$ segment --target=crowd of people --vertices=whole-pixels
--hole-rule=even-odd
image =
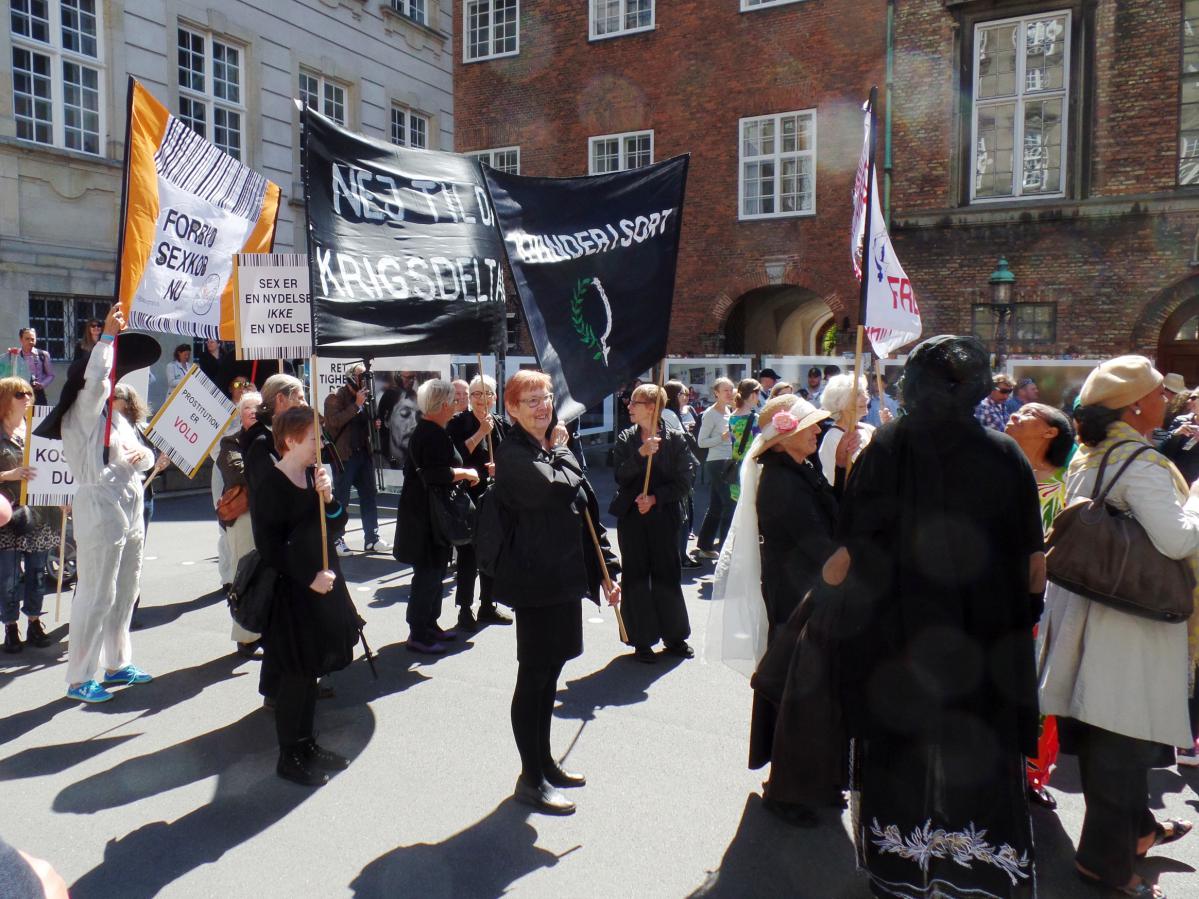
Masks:
[[[894,398],[863,376],[813,368],[798,389],[767,368],[738,383],[718,377],[705,409],[682,382],[632,385],[611,457],[616,555],[610,547],[595,489],[570,431],[556,416],[550,378],[537,371],[517,371],[502,387],[482,372],[468,381],[427,379],[414,391],[418,415],[406,447],[393,546],[380,532],[373,456],[379,451],[364,365],[352,366],[318,413],[308,405],[303,382],[284,372],[229,383],[237,415],[214,451],[212,502],[219,524],[219,576],[228,587],[251,562],[272,577],[271,612],[259,634],[231,624],[237,653],[261,660],[259,690],[276,723],[279,777],[314,788],[350,761],[316,742],[316,701],[330,689],[323,679],[351,664],[364,627],[341,570],[352,495],[357,492],[366,552],[388,552],[411,569],[405,647],[417,655],[439,655],[481,625],[515,625],[517,665],[509,716],[520,765],[513,798],[547,814],[571,814],[576,806],[563,790],[585,785],[584,775],[565,770],[551,749],[552,712],[563,665],[582,653],[582,599],[617,606],[633,661],[694,657],[683,570],[716,564],[709,650],[752,678],[748,765],[771,768],[763,789],[764,808],[792,826],[818,826],[820,808],[852,806],[857,857],[878,897],[1027,897],[1035,894],[1032,802],[1052,812],[1051,777],[1060,752],[1077,756],[1086,811],[1075,860],[1078,877],[1131,896],[1161,896],[1135,869],[1147,851],[1187,836],[1190,821],[1156,821],[1148,805],[1148,772],[1156,766],[1198,764],[1199,712],[1194,699],[1199,613],[1182,622],[1140,617],[1053,580],[1054,522],[1073,504],[1097,497],[1141,526],[1162,559],[1199,561],[1199,395],[1140,356],[1118,357],[1095,368],[1066,409],[1042,402],[1037,383],[991,373],[989,355],[975,338],[939,337],[922,342],[908,358]],[[114,690],[152,680],[133,660],[130,625],[139,592],[142,545],[152,508],[145,481],[165,464],[140,435],[146,405],[124,384],[108,404],[114,342],[125,322],[114,308],[70,366],[59,402],[37,433],[60,437],[79,487],[71,506],[79,566],[67,667],[68,697],[86,703],[110,701]],[[0,535],[0,610],[7,653],[47,645],[40,574],[58,538],[61,510],[20,505],[26,416],[37,387],[27,377],[0,377],[0,492],[14,511]],[[122,336],[117,377],[157,358],[155,341]],[[456,625],[440,624],[451,564]],[[696,487],[708,496],[702,521],[695,518]],[[186,366],[191,347],[180,346],[173,361]]]

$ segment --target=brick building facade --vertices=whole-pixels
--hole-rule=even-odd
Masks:
[[[873,83],[881,83],[884,71],[886,7],[843,0],[722,0],[700,4],[627,0],[562,3],[551,0],[466,0],[456,5],[454,33],[463,35],[455,59],[455,147],[459,152],[502,151],[506,166],[527,175],[573,176],[692,154],[669,348],[671,353],[812,353],[828,325],[854,313],[857,291],[850,266],[848,240],[851,188],[862,139],[860,107]]]
[[[1199,4],[1191,0],[1081,0],[1077,2],[1015,2],[947,0],[910,0],[895,6],[892,229],[897,250],[920,293],[926,333],[977,331],[987,337],[995,325],[987,280],[999,256],[1005,256],[1017,277],[1011,351],[1022,354],[1100,358],[1131,350],[1157,357],[1160,368],[1182,372],[1191,384],[1199,382],[1199,269],[1199,183],[1194,130],[1199,124],[1199,38]]]
[[[856,318],[856,289],[847,260],[848,198],[861,140],[859,105],[873,82],[884,88],[888,58],[893,62],[890,129],[884,101],[880,117],[880,167],[891,157],[889,197],[895,245],[919,293],[926,334],[973,331],[992,340],[997,322],[987,278],[1003,255],[1017,277],[1008,350],[1015,356],[1098,358],[1132,350],[1161,357],[1160,365],[1199,380],[1199,74],[1199,0],[909,0],[894,4],[890,40],[885,0],[717,0],[699,5],[649,0],[463,0],[456,5],[455,146],[462,153],[505,148],[507,165],[532,175],[567,176],[594,170],[595,137],[649,133],[653,160],[692,153],[670,353],[805,353],[817,351],[827,324]],[[747,119],[806,110],[815,112],[814,211],[763,217],[746,215]]]

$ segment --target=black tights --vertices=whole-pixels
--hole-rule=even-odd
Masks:
[[[561,663],[553,665],[533,665],[521,662],[519,666],[511,707],[512,727],[522,766],[521,779],[531,785],[539,785],[543,779],[545,767],[554,763],[550,745],[550,730],[558,679],[563,667]]]

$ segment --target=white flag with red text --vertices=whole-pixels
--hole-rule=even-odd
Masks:
[[[871,211],[871,236],[866,245],[867,257],[863,266],[862,253],[869,162],[871,117],[868,111],[865,117],[865,140],[855,181],[853,195],[854,212],[851,233],[851,254],[855,275],[860,282],[864,275],[869,281],[865,307],[865,332],[877,356],[885,358],[902,346],[918,339],[922,331],[921,315],[912,286],[893,249],[882,213],[877,184],[877,175],[873,176]]]

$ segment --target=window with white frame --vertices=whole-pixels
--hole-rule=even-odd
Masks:
[[[590,39],[611,37],[653,29],[655,25],[655,0],[590,0]]]
[[[784,5],[799,2],[801,0],[741,0],[740,7],[742,11],[746,11],[769,7]]]
[[[96,0],[11,0],[10,26],[13,87],[13,114],[18,139],[99,155],[103,141],[104,105],[101,6]]]
[[[816,133],[816,114],[814,110],[808,110],[740,119],[740,217],[746,219],[811,214],[815,212]]]
[[[1063,196],[1064,190],[1069,82],[1071,16],[1068,10],[977,24],[974,31],[974,55],[971,200],[980,201],[1036,196]]]
[[[243,81],[243,50],[239,46],[216,38],[209,33],[181,25],[177,31],[177,47],[179,98],[179,117],[198,133],[235,158],[244,159],[245,87]]]
[[[391,112],[391,126],[390,135],[392,143],[401,146],[422,149],[427,149],[430,126],[429,118],[398,105],[392,105]]]
[[[341,126],[346,126],[347,92],[345,86],[310,71],[300,70],[298,84],[300,98],[304,105],[326,116]]]
[[[391,0],[391,9],[423,25],[428,25],[427,0]]]
[[[654,131],[647,131],[597,136],[589,139],[589,174],[601,174],[622,171],[643,167],[653,163]]]
[[[519,147],[506,147],[473,152],[466,154],[480,160],[492,168],[505,173],[520,174],[520,152]]]
[[[1199,0],[1184,0],[1182,28],[1182,69],[1181,73],[1178,184],[1183,185],[1199,185]]]
[[[519,50],[519,0],[464,0],[464,61],[469,62],[517,54]]]

